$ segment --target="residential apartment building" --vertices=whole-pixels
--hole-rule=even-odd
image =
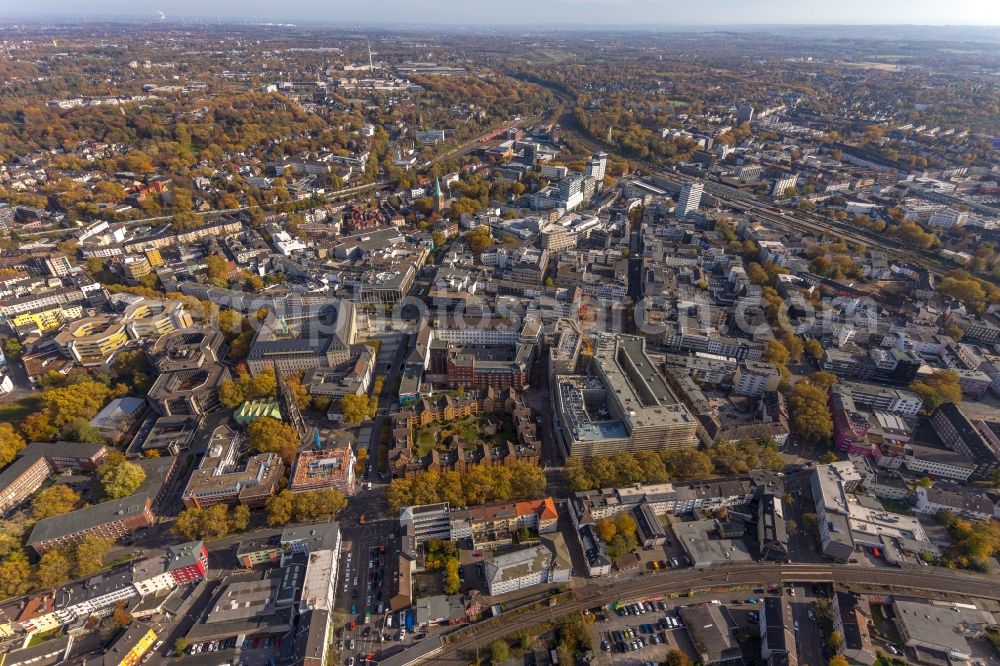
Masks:
[[[882,549],[890,559],[894,550],[889,547],[899,543],[905,551],[938,554],[938,549],[929,540],[920,523],[911,516],[887,512],[880,503],[855,493],[863,484],[864,476],[852,460],[816,466],[811,479],[812,494],[815,504],[823,555],[841,561],[846,561],[854,556],[856,546]]]
[[[96,445],[74,442],[40,443],[31,443],[19,452],[15,460],[0,472],[0,514],[4,514],[21,504],[39,490],[48,477],[57,471],[71,469],[92,471],[107,458],[107,448],[103,445]]]
[[[757,527],[758,546],[763,559],[782,561],[788,558],[789,548],[789,543],[785,520],[783,513],[783,501],[781,495],[769,490],[761,494],[758,508]]]
[[[81,303],[66,303],[55,305],[42,305],[30,310],[13,315],[8,320],[11,326],[16,330],[21,330],[31,327],[37,328],[42,333],[55,330],[65,323],[83,317],[83,307]]]
[[[203,541],[194,541],[167,547],[165,554],[137,562],[133,567],[133,582],[140,596],[152,594],[201,580],[207,575],[208,561],[208,553]]]
[[[490,596],[496,596],[532,587],[536,585],[565,582],[569,581],[571,567],[561,535],[557,533],[552,538],[543,539],[539,545],[530,547],[496,556],[485,564],[485,578]]]
[[[909,443],[905,446],[902,464],[911,473],[965,482],[969,480],[977,470],[977,464],[958,451],[916,443]]]
[[[576,531],[578,541],[587,563],[587,576],[592,577],[607,575],[611,573],[613,563],[610,557],[607,544],[598,532],[596,525],[592,524],[581,525]]]
[[[449,540],[451,532],[450,507],[447,502],[428,505],[405,507],[400,510],[399,524],[401,533],[410,528],[417,544],[436,539]]]
[[[549,497],[538,500],[495,504],[463,509],[452,509],[449,514],[450,532],[450,540],[470,539],[476,548],[491,548],[512,543],[517,531],[522,528],[534,531],[539,534],[547,534],[555,531],[558,520],[558,513],[553,499]]]
[[[733,394],[755,397],[767,392],[772,392],[776,390],[781,380],[781,376],[776,366],[772,364],[758,361],[742,361],[738,366],[733,376]]]
[[[744,664],[739,644],[719,604],[702,603],[683,607],[678,611],[691,642],[698,654],[699,660],[704,666],[740,666]]]
[[[975,479],[987,478],[1000,463],[1000,450],[990,443],[966,416],[955,403],[947,403],[938,407],[931,416],[931,424],[935,432],[945,446],[966,456],[976,467],[970,478]]]
[[[152,525],[155,517],[152,507],[152,499],[149,495],[133,496],[96,504],[74,511],[38,521],[34,526],[25,544],[40,556],[52,549],[74,546],[88,536],[94,535],[115,541],[132,532]]]
[[[890,412],[909,418],[915,418],[922,405],[922,400],[914,393],[908,390],[886,387],[878,385],[847,381],[840,381],[833,386],[831,391],[835,393],[846,393],[850,395],[856,405]]]
[[[758,625],[761,642],[761,656],[769,666],[796,666],[798,662],[798,652],[794,626],[794,621],[790,604],[783,595],[778,597],[770,596],[764,597],[758,612]]]
[[[933,486],[929,488],[918,486],[915,491],[916,500],[914,510],[923,515],[932,516],[943,510],[951,512],[964,519],[979,521],[988,521],[994,517],[995,506],[986,496],[958,487],[950,488]]]
[[[849,592],[836,591],[832,599],[833,629],[839,633],[843,641],[837,651],[847,659],[848,663],[860,666],[871,666],[875,663],[877,656],[868,627],[871,620],[870,608],[866,600]]]
[[[640,505],[648,505],[654,514],[685,514],[697,509],[708,511],[748,504],[754,496],[758,486],[751,476],[733,478],[709,479],[703,481],[640,485],[611,489],[592,490],[575,493],[569,499],[568,506],[571,519],[575,525],[594,524],[601,519],[613,517],[624,511],[632,511]]]

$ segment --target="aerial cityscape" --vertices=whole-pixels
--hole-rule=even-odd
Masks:
[[[720,0],[686,6],[629,0],[544,3],[377,2],[347,7],[206,0],[161,7],[49,0],[0,10],[0,666],[195,666],[636,665],[697,666],[1000,666],[1000,6],[978,0],[738,3]]]

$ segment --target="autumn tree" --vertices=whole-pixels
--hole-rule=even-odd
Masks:
[[[73,566],[72,560],[60,548],[44,552],[39,561],[36,573],[39,585],[43,588],[55,589],[61,587],[70,579]]]
[[[347,501],[343,494],[332,488],[320,489],[294,493],[294,502],[293,517],[298,522],[306,522],[322,517],[333,517],[340,513],[347,506]]]
[[[126,628],[135,619],[128,611],[125,600],[122,600],[116,603],[112,615],[112,620],[114,625],[120,629]]]
[[[4,598],[16,597],[25,594],[32,586],[32,570],[27,556],[23,550],[17,549],[9,553],[0,564],[0,595]]]
[[[838,377],[832,373],[824,371],[817,371],[808,376],[806,379],[809,383],[825,390],[828,390],[839,381]]]
[[[39,520],[67,513],[73,510],[80,499],[80,495],[67,485],[58,484],[51,486],[40,492],[33,498],[31,506],[33,520]]]
[[[497,665],[505,663],[510,657],[510,652],[508,643],[502,639],[496,639],[490,646],[490,656],[492,664]]]
[[[753,285],[763,285],[769,283],[770,277],[760,264],[756,262],[751,262],[747,267],[746,271],[747,277]]]
[[[88,379],[64,386],[49,388],[44,391],[40,397],[41,411],[48,422],[52,434],[64,425],[81,419],[89,421],[100,411],[111,395],[111,389],[103,383]]]
[[[690,659],[685,652],[674,649],[667,652],[664,662],[667,666],[691,666],[691,662]]]
[[[777,340],[769,340],[767,344],[766,350],[762,357],[763,361],[780,366],[786,366],[790,357],[789,349],[781,342]]]
[[[483,225],[478,227],[467,233],[464,237],[471,251],[478,255],[493,245],[494,241],[487,226]]]
[[[680,480],[693,480],[706,478],[713,474],[713,465],[708,455],[698,450],[688,450],[684,451],[672,451],[664,452],[663,456],[670,478]]]
[[[25,438],[31,441],[43,441],[48,440],[54,436],[58,429],[51,423],[48,416],[42,412],[35,412],[24,418],[19,427]],[[0,424],[1,425],[10,425],[8,424]]]
[[[518,461],[508,466],[476,466],[468,468],[464,473],[449,471],[426,470],[408,478],[394,479],[389,486],[386,496],[393,510],[403,506],[433,503],[444,501],[467,506],[484,504],[489,502],[539,498],[544,495],[545,479],[543,471],[536,465],[526,462]]]
[[[88,576],[104,567],[104,558],[114,544],[114,540],[109,538],[95,535],[88,535],[76,545],[74,553],[75,557],[76,575],[80,577]]]
[[[448,560],[445,565],[445,571],[443,589],[444,593],[450,595],[459,593],[460,587],[460,577],[458,571],[459,563],[458,559],[453,558]]]
[[[146,479],[146,474],[143,468],[136,463],[122,459],[114,460],[110,459],[100,465],[97,472],[100,483],[105,496],[111,499],[119,499],[133,495]]]
[[[227,285],[230,268],[228,260],[223,255],[214,254],[206,257],[204,261],[206,269],[206,274],[209,280],[217,286],[224,287]]]
[[[612,518],[602,518],[597,521],[596,526],[599,534],[605,542],[610,542],[617,533],[617,526],[615,522]]]
[[[368,398],[363,395],[356,395],[348,394],[341,397],[340,402],[341,410],[344,417],[344,421],[350,424],[358,424],[368,418]]]
[[[245,531],[249,527],[250,521],[250,511],[249,507],[243,504],[239,504],[233,508],[230,520],[230,531],[235,532]]]
[[[296,454],[298,443],[298,438],[294,429],[289,425],[270,417],[263,417],[255,420],[248,426],[249,444],[251,448],[261,453],[275,453],[282,458],[287,465],[291,465]]]
[[[24,438],[17,431],[11,423],[4,422],[0,424],[0,467],[5,466],[14,460],[17,455],[26,445]]]
[[[267,525],[272,526],[286,525],[291,522],[295,507],[295,501],[294,494],[290,491],[284,490],[267,499],[265,506],[267,518]]]
[[[224,504],[216,504],[206,508],[198,507],[187,508],[180,513],[174,523],[172,530],[187,540],[205,540],[221,538],[227,536],[236,521],[230,517],[228,507]]]
[[[781,342],[787,350],[789,358],[792,362],[797,362],[801,359],[804,349],[803,343],[797,335],[790,331],[785,331],[780,337]]]
[[[806,380],[801,380],[795,384],[792,390],[789,401],[792,411],[792,418],[795,431],[806,440],[812,442],[818,442],[831,437],[833,428],[832,418],[828,405],[828,395],[824,389]]]
[[[274,397],[277,393],[277,379],[273,368],[265,368],[255,376],[245,372],[238,373],[235,379],[226,380],[219,386],[219,398],[223,405],[230,409],[234,409],[247,400],[253,400],[268,397]]]
[[[302,384],[301,377],[294,375],[287,379],[287,386],[292,397],[299,409],[305,409],[309,406],[311,398],[308,387]]]
[[[617,533],[628,536],[635,536],[637,529],[637,523],[629,511],[623,511],[616,516],[615,523]]]
[[[931,413],[941,405],[947,403],[960,403],[962,399],[962,392],[960,387],[958,374],[952,370],[938,369],[928,376],[923,376],[910,384],[909,389],[918,395],[923,401],[924,412]]]

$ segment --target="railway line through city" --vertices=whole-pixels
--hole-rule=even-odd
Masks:
[[[616,602],[685,594],[692,590],[714,589],[719,591],[751,585],[783,585],[795,583],[832,583],[886,594],[931,595],[961,595],[1000,601],[1000,582],[987,576],[947,570],[917,571],[861,567],[832,564],[756,564],[714,567],[710,570],[697,569],[675,570],[639,576],[630,581],[596,581],[584,587],[574,589],[572,597],[557,604],[511,614],[459,629],[446,636],[441,651],[433,656],[434,663],[468,663],[467,655],[477,644],[482,651],[493,641],[574,613]]]

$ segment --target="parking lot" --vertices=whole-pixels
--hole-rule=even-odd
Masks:
[[[662,600],[630,603],[621,608],[606,613],[607,620],[592,625],[595,631],[594,646],[602,654],[601,663],[626,664],[645,664],[651,662],[662,662],[670,650],[680,650],[694,656],[687,634],[682,629],[682,623],[675,610]]]
[[[701,603],[718,603],[727,621],[740,639],[748,657],[760,650],[757,639],[760,608],[766,596],[786,595],[792,610],[796,643],[801,663],[822,664],[828,660],[828,651],[825,646],[825,631],[831,629],[816,614],[817,594],[824,591],[800,585],[783,587],[779,586],[757,587],[727,594],[715,591],[688,597],[658,599],[624,600],[602,611],[603,618],[591,625],[593,645],[597,663],[638,665],[663,662],[668,652],[678,650],[688,655],[693,662],[699,659],[677,609]]]

